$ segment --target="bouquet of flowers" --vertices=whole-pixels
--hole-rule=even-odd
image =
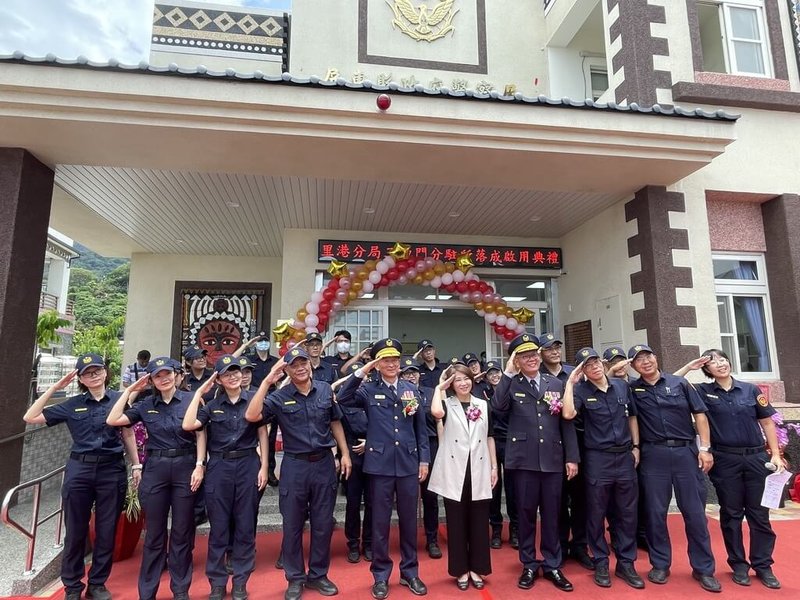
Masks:
[[[403,406],[402,410],[404,417],[413,416],[417,411],[419,407],[419,403],[416,396],[413,391],[407,390],[402,394],[401,399]]]
[[[468,421],[475,422],[482,418],[482,412],[480,408],[476,405],[470,404],[466,411],[466,416]]]
[[[556,415],[560,414],[563,407],[563,404],[561,400],[561,395],[559,392],[547,391],[543,395],[543,400],[548,403],[551,415]]]

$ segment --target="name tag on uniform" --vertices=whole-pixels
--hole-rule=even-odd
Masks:
[[[284,405],[295,405],[296,403],[296,401],[295,400],[289,400],[291,401],[286,401],[285,400]]]
[[[646,392],[646,390],[641,388],[635,388],[634,391],[637,392]]]
[[[148,414],[159,414],[159,411],[157,410],[152,410],[152,409],[147,411]]]
[[[522,397],[522,398],[526,397],[526,395],[525,393],[517,392],[513,395],[515,395],[515,397]]]
[[[212,413],[217,414],[225,414],[223,410],[220,410],[216,409],[218,410],[213,410]]]
[[[374,399],[379,400],[385,399],[386,397],[385,395],[381,394],[376,394],[374,397]]]
[[[717,395],[707,394],[705,395],[709,398],[716,399],[718,399],[718,397]]]
[[[595,402],[598,400],[595,398],[588,398],[587,397],[586,402]]]
[[[86,407],[81,407],[83,408],[78,408],[74,409],[74,412],[83,412],[88,411],[88,408]]]

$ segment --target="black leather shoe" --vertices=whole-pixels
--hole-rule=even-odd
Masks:
[[[670,574],[669,569],[662,569],[652,568],[649,572],[647,576],[648,580],[653,583],[661,585],[667,583]]]
[[[751,586],[751,579],[747,571],[734,571],[732,575],[732,579],[735,584],[743,586]]]
[[[92,600],[112,600],[112,595],[104,585],[88,585],[85,592],[85,598]]]
[[[384,581],[378,581],[373,584],[371,591],[371,596],[377,600],[383,600],[388,597],[389,591],[388,582]]]
[[[275,563],[275,568],[281,570],[285,569],[284,568],[283,563],[283,558],[281,553]]]
[[[298,600],[302,597],[303,589],[303,581],[293,581],[288,583],[289,584],[284,596],[284,600]]]
[[[324,576],[320,578],[308,580],[304,583],[306,588],[315,590],[324,596],[332,596],[337,595],[339,590],[335,584],[326,577]]]
[[[513,549],[519,549],[519,542],[518,531],[515,529],[511,529],[509,536],[509,543]]]
[[[267,479],[268,486],[272,487],[276,487],[279,485],[279,481],[275,475],[274,473],[270,473],[269,475],[268,473],[268,481]]]
[[[574,549],[569,552],[569,556],[577,562],[584,568],[588,570],[594,570],[595,568],[594,562],[585,549]]]
[[[755,572],[757,577],[761,581],[764,586],[771,589],[781,589],[781,584],[770,568],[765,570]]]
[[[608,565],[603,564],[601,565],[596,565],[594,572],[594,581],[598,586],[608,588],[606,587],[611,587],[611,580]]]
[[[65,596],[65,600],[81,600],[81,592],[79,591],[67,591]]]
[[[442,558],[442,552],[437,542],[432,542],[427,545],[427,551],[431,559],[438,559]]]
[[[372,549],[370,548],[364,548],[363,550],[363,554],[365,561],[370,562],[373,560],[373,556]]]
[[[550,571],[543,571],[543,578],[552,582],[555,587],[562,591],[569,592],[573,591],[573,586],[571,583],[558,568]]]
[[[703,575],[694,571],[691,576],[698,581],[703,589],[710,592],[718,593],[722,590],[720,582],[712,575]]]
[[[498,549],[502,548],[501,530],[497,529],[493,529],[490,544],[491,549]]]
[[[527,568],[523,568],[522,572],[518,580],[518,587],[522,589],[531,589],[533,586],[537,577],[536,572],[532,569]]]
[[[428,591],[426,586],[419,577],[413,577],[408,579],[401,577],[399,581],[400,585],[408,587],[411,592],[416,595],[421,596],[426,595]]]
[[[620,564],[618,563],[615,569],[615,576],[621,579],[630,586],[636,589],[642,589],[646,586],[644,582],[631,564]]]
[[[232,590],[232,595],[231,593],[232,600],[248,600],[248,593],[245,584],[234,584]]]
[[[226,588],[223,586],[212,586],[209,596],[208,600],[224,600],[226,593]]]
[[[346,558],[349,563],[359,563],[361,556],[357,549],[349,549]]]

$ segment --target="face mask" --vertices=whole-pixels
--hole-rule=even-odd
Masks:
[[[340,353],[345,354],[343,353],[348,353],[350,349],[350,343],[348,342],[338,342],[336,345],[337,352]]]
[[[268,341],[258,341],[255,346],[257,351],[261,351],[264,352],[269,350],[270,346],[270,342]]]

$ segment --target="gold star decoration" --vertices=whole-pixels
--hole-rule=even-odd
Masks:
[[[411,250],[410,245],[405,245],[399,242],[396,242],[393,247],[389,250],[387,254],[391,256],[396,260],[404,260],[408,258],[410,254]]]
[[[330,264],[327,270],[330,275],[334,278],[338,278],[346,276],[349,274],[347,263],[335,260],[333,260]]]
[[[512,316],[519,322],[524,324],[528,322],[534,315],[535,313],[524,307],[522,307],[512,312]]]
[[[473,266],[474,268],[474,263],[468,253],[464,253],[459,255],[455,262],[457,268],[466,274]]]
[[[288,322],[285,322],[272,329],[272,332],[276,341],[279,344],[281,344],[292,337],[296,331],[296,330],[291,327]]]

